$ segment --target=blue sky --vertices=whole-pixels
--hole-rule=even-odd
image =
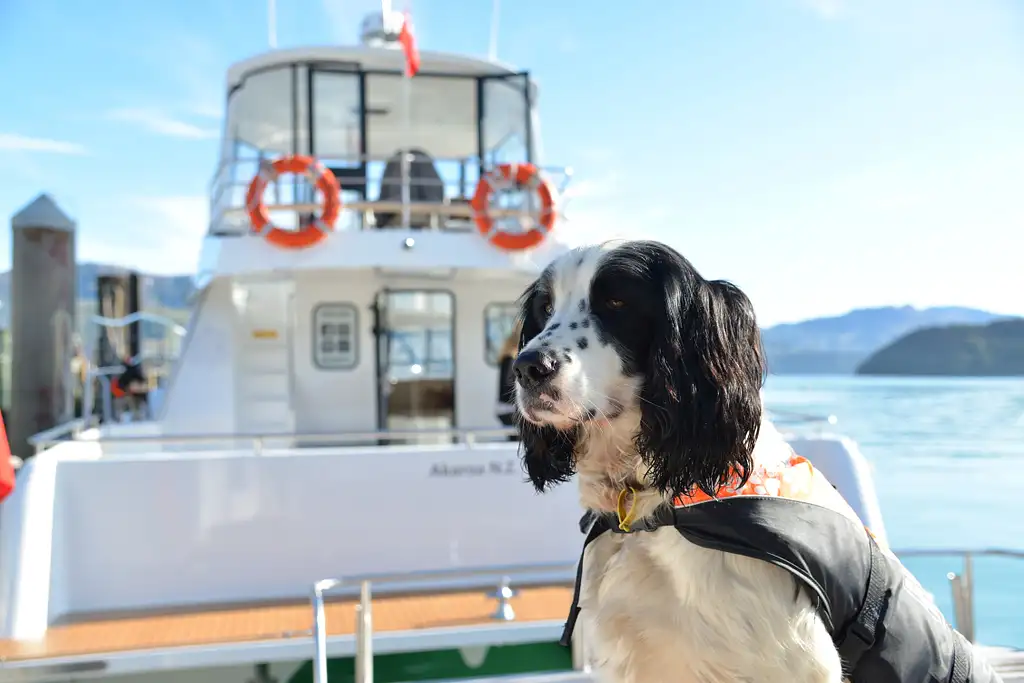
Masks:
[[[499,58],[530,70],[539,82],[546,163],[574,166],[577,184],[568,223],[558,229],[576,242],[618,235],[654,236],[679,248],[706,276],[730,278],[750,293],[765,324],[877,305],[968,305],[1024,315],[1024,5],[1014,0],[699,0],[582,3],[506,0],[501,8]],[[0,111],[0,215],[8,217],[42,190],[49,191],[79,223],[79,258],[131,265],[152,272],[191,272],[206,225],[206,192],[216,159],[226,67],[267,48],[265,3],[258,0],[0,0],[0,79],[5,105]],[[414,0],[411,5],[421,49],[487,54],[491,0]],[[280,47],[354,42],[360,17],[375,4],[364,0],[278,0],[278,40]],[[9,239],[0,240],[0,268],[9,266]]]

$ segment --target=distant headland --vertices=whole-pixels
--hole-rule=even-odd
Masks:
[[[982,325],[951,325],[930,327],[916,330],[897,339],[872,354],[857,367],[856,375],[956,376],[992,377],[1001,376],[1024,376],[1024,317],[996,321]]]

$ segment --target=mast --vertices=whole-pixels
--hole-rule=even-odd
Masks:
[[[492,0],[492,10],[489,45],[488,56],[489,60],[493,62],[497,62],[497,55],[498,37],[500,17],[500,0]]]
[[[268,42],[270,49],[277,49],[276,15],[276,0],[268,0]]]

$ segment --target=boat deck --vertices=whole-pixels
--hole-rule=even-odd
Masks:
[[[187,610],[111,615],[79,615],[50,626],[44,638],[38,641],[0,640],[0,663],[119,652],[264,641],[311,637],[312,607],[308,601],[281,604],[232,606]],[[373,597],[373,632],[417,630],[501,623],[490,618],[497,606],[496,600],[479,589],[474,591]],[[573,591],[567,587],[521,588],[509,601],[516,613],[515,623],[565,620]],[[357,598],[327,601],[326,610],[328,636],[354,635]]]
[[[982,648],[989,661],[1001,676],[1004,683],[1024,683],[1024,651],[1002,649],[1004,648],[986,648]]]

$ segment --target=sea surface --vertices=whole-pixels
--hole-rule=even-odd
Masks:
[[[926,548],[980,549],[998,548],[1024,551],[1024,379],[890,378],[770,376],[765,386],[765,401],[769,410],[837,417],[836,425],[826,425],[827,431],[852,437],[873,466],[887,536],[893,549]],[[1024,559],[976,557],[974,561],[975,637],[980,644],[1024,647]],[[954,556],[933,558],[900,558],[932,594],[950,622],[954,621],[948,572],[961,572],[962,560]],[[812,433],[816,429],[806,425],[798,430]]]

